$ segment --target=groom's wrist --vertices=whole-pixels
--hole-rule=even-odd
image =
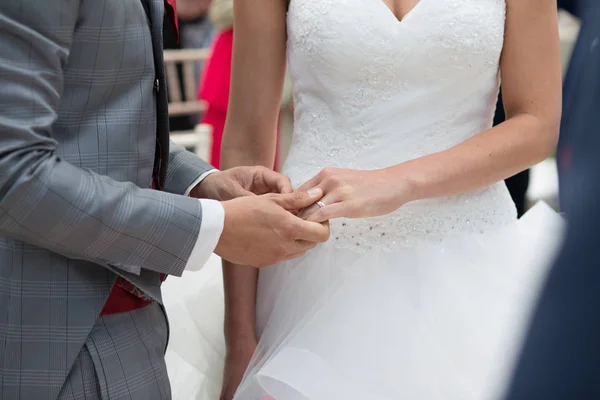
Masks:
[[[200,206],[202,209],[202,219],[200,228],[196,242],[188,259],[185,269],[191,271],[196,271],[201,269],[206,263],[214,251],[220,239],[224,226],[225,212],[221,203],[215,200],[203,199],[199,199]]]
[[[202,188],[202,184],[208,176],[220,171],[217,169],[212,169],[202,174],[195,180],[191,183],[184,194],[185,196],[189,196],[197,198],[207,198],[207,196],[203,193]]]

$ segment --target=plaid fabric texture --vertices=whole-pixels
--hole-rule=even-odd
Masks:
[[[196,241],[203,214],[198,200],[179,195],[210,166],[180,147],[169,144],[166,87],[161,47],[164,0],[1,0],[0,5],[0,159],[0,399],[57,399],[75,362],[88,363],[81,352],[117,277],[121,276],[160,303],[160,274],[180,275]],[[154,171],[159,178],[163,191],[149,190]]]
[[[171,398],[169,382],[164,357],[164,351],[167,344],[168,330],[165,316],[161,308],[156,303],[136,311],[101,317],[94,326],[75,362],[58,396],[58,400],[114,400],[118,399],[145,400],[165,400]]]

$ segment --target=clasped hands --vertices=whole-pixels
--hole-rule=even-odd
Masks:
[[[298,257],[329,238],[329,225],[327,221],[310,222],[297,217],[299,211],[312,205],[323,196],[322,190],[293,191],[290,179],[265,167],[239,167],[214,173],[208,176],[189,193],[192,197],[220,200],[225,212],[223,231],[214,252],[225,260],[237,264],[262,267]]]
[[[383,215],[391,212],[412,199],[410,195],[413,190],[409,184],[391,169],[366,171],[326,168],[295,191],[288,178],[265,167],[238,167],[209,175],[191,191],[190,196],[221,201],[225,212],[224,229],[214,252],[229,262],[257,267],[262,267],[295,258],[329,239],[329,220],[335,218],[362,218]]]

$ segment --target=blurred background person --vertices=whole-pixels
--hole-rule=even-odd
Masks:
[[[597,154],[600,149],[600,9],[600,1],[588,2],[585,9],[581,9],[582,27],[569,73],[570,85],[566,89],[568,102],[565,107],[561,134],[571,154],[563,165],[564,173],[561,177],[561,198],[563,207],[567,210],[569,220],[565,244],[548,278],[529,332],[521,358],[506,400],[542,399],[547,400],[572,400],[600,399],[600,290],[600,249],[598,245],[597,234],[600,218],[600,159]]]
[[[179,29],[179,35],[170,18],[165,18],[163,33],[163,47],[166,50],[185,49],[198,49],[210,47],[215,35],[215,28],[208,16],[208,11],[211,4],[212,0],[177,0],[177,22]],[[202,116],[198,115],[189,116],[185,115],[183,116],[169,117],[171,131],[188,131],[193,130],[198,120]],[[182,94],[185,91],[183,75],[180,65],[178,68],[179,80],[181,87]],[[195,63],[195,76],[199,76],[203,67],[201,62]]]
[[[215,35],[216,30],[214,25],[208,15],[208,11],[213,0],[177,0],[177,11],[179,24],[181,49],[200,49],[210,47]],[[202,65],[201,63],[196,63],[196,76],[200,76]]]
[[[590,53],[594,51],[596,47],[600,45],[600,40],[598,32],[592,25],[600,25],[600,20],[594,18],[596,11],[593,7],[598,7],[599,0],[558,0],[559,6],[581,20],[581,28],[572,52],[572,55],[565,78],[563,90],[563,115],[557,153],[557,159],[560,187],[560,204],[563,211],[568,212],[569,203],[564,197],[571,192],[570,183],[574,178],[570,169],[572,158],[571,148],[578,136],[585,134],[582,130],[577,128],[580,118],[588,117],[582,114],[577,95],[580,85],[594,85],[594,79],[600,79],[600,67],[596,66],[596,71],[587,72],[589,81],[582,81],[583,72],[590,70],[589,61]],[[586,96],[591,96],[593,92],[590,88]]]
[[[203,100],[207,103],[208,107],[200,122],[211,125],[213,129],[209,163],[216,168],[220,168],[220,160],[221,144],[228,106],[230,85],[233,38],[233,0],[213,0],[208,11],[208,15],[211,22],[215,27],[217,32],[211,51],[211,55],[201,78],[198,90],[198,99]],[[282,116],[280,123],[283,140],[279,141],[285,145],[279,147],[275,165],[276,169],[280,164],[282,149],[284,154],[287,153],[293,128],[293,117],[290,116],[291,112],[292,93],[290,79],[286,77],[287,84],[284,86],[281,103],[282,107]]]
[[[212,126],[212,139],[208,163],[219,169],[220,159],[220,148],[227,111],[230,83],[232,50],[233,42],[233,2],[229,0],[214,0],[209,9],[209,18],[217,31],[215,39],[212,45],[210,57],[200,78],[200,83],[198,89],[198,99],[203,100],[207,103],[207,109],[202,117],[202,122]]]

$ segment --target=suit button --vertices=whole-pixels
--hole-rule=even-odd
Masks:
[[[154,91],[158,93],[160,89],[160,82],[158,78],[157,78],[154,83]]]

